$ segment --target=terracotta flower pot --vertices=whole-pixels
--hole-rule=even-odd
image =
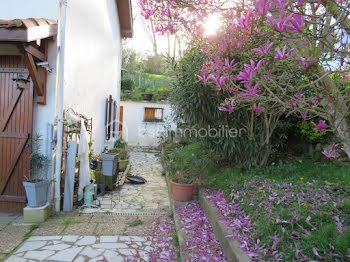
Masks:
[[[191,184],[179,184],[171,180],[172,190],[173,199],[177,201],[189,201],[192,199],[192,195],[195,187],[196,185],[195,183]]]

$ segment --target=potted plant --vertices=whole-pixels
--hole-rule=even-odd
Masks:
[[[160,93],[159,97],[159,101],[160,100],[162,101],[167,99],[167,88],[159,88],[158,91]]]
[[[181,171],[180,170],[176,171],[175,176],[171,179],[172,193],[173,199],[177,201],[189,201],[193,198],[192,197],[196,184],[195,182],[196,176],[195,176],[189,172],[185,171]]]
[[[126,168],[129,162],[127,154],[127,150],[124,148],[120,148],[118,149],[119,157],[119,171],[124,171]]]
[[[118,153],[117,148],[112,148],[108,150],[106,148],[104,151],[101,155],[102,159],[102,171],[103,175],[107,176],[111,176],[115,175],[117,166]]]
[[[153,97],[153,94],[151,93],[144,93],[141,95],[143,100],[146,101],[151,101]]]
[[[209,161],[209,155],[207,151],[203,148],[201,144],[197,143],[193,143],[186,146],[180,149],[169,154],[169,168],[171,179],[171,183],[173,199],[179,201],[187,201],[191,200],[195,187],[200,176]]]
[[[30,156],[30,178],[23,182],[23,186],[25,187],[26,195],[29,207],[34,208],[38,207],[43,206],[47,203],[48,199],[48,191],[49,181],[45,179],[48,161],[47,157],[40,153],[40,140],[41,136],[38,134],[36,134],[32,141],[32,152]]]

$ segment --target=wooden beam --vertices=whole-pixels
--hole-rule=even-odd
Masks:
[[[31,45],[29,45],[24,47],[25,51],[26,51],[41,61],[44,62],[46,61],[45,54],[40,51]]]
[[[26,203],[26,197],[24,196],[19,196],[5,195],[1,195],[0,198],[0,202],[11,202]]]
[[[47,68],[39,67],[38,69],[38,73],[43,85],[43,93],[41,96],[37,96],[36,99],[37,99],[37,103],[44,105],[46,105],[47,86],[47,77],[48,73],[46,69]],[[44,61],[48,61],[48,39],[44,39],[41,41],[40,50],[44,56],[44,58],[43,56]]]
[[[43,94],[43,88],[41,80],[39,76],[37,68],[32,55],[30,53],[26,52],[25,51],[24,57],[24,61],[29,71],[30,76],[33,82],[33,84],[38,96],[42,96]]]
[[[56,36],[58,31],[58,25],[56,24],[50,24],[52,25],[33,26],[35,27],[25,28],[15,28],[17,29],[9,28],[0,28],[0,41],[21,42],[31,42],[39,40],[48,38],[54,36]]]

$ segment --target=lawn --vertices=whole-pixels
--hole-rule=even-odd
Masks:
[[[350,171],[349,167],[336,162],[322,163],[301,160],[294,163],[285,164],[281,163],[263,168],[257,168],[243,173],[238,169],[229,169],[216,172],[211,178],[209,184],[213,188],[206,192],[210,195],[213,204],[219,208],[224,222],[232,228],[234,233],[232,237],[241,240],[242,249],[255,260],[276,261],[308,261],[312,260],[323,261],[350,261]]]

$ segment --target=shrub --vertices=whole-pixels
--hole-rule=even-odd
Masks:
[[[130,91],[134,89],[135,85],[135,84],[134,80],[130,79],[131,78],[128,78],[121,80],[121,89],[124,91],[128,90]]]

